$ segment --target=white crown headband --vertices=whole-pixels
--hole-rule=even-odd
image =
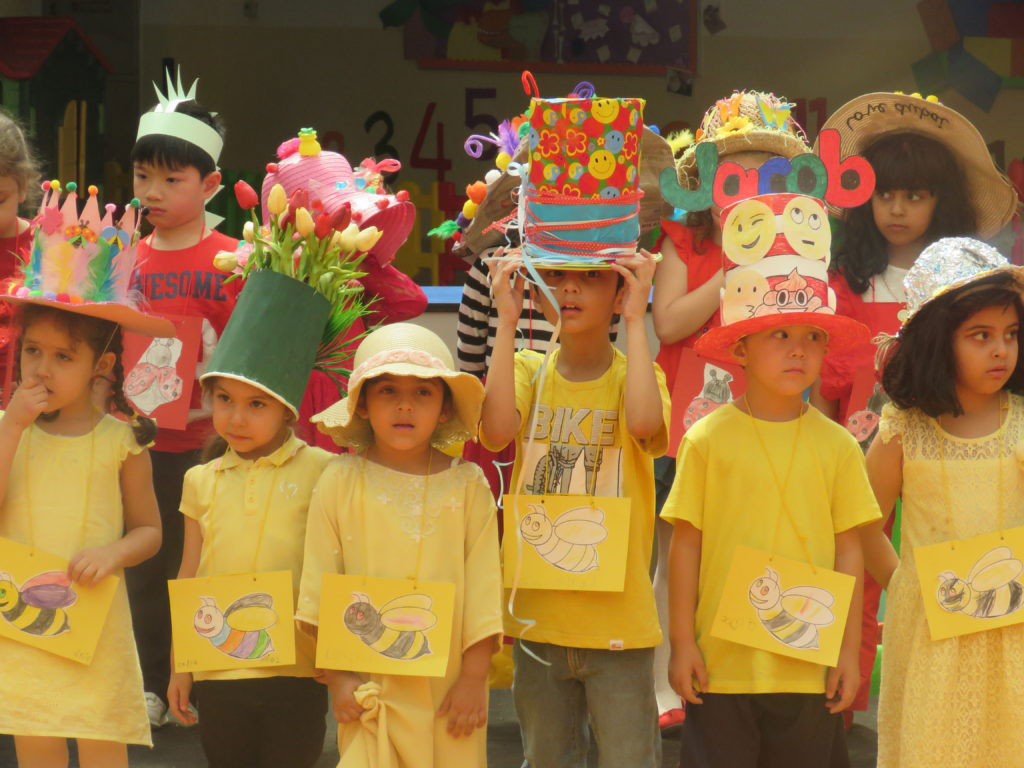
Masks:
[[[176,84],[172,78],[170,71],[166,72],[167,96],[163,95],[155,83],[153,84],[158,98],[158,104],[153,110],[141,116],[136,140],[148,135],[163,135],[175,137],[191,143],[206,152],[217,165],[223,145],[223,138],[217,130],[205,122],[189,115],[175,111],[180,102],[195,100],[198,79],[194,80],[187,94],[183,89],[179,67]]]

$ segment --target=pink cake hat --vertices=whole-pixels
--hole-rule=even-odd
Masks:
[[[296,137],[283,143],[277,149],[278,162],[268,165],[261,192],[263,210],[267,211],[267,201],[274,184],[281,184],[289,198],[299,189],[306,190],[311,198],[320,200],[326,212],[333,213],[347,203],[351,206],[352,221],[362,229],[373,226],[383,233],[369,254],[382,266],[392,262],[396,252],[408,237],[415,221],[415,206],[409,201],[407,192],[401,191],[394,195],[386,193],[381,180],[382,173],[395,172],[401,168],[399,161],[388,158],[378,162],[366,157],[356,170],[342,154],[321,150],[315,129],[303,128]]]

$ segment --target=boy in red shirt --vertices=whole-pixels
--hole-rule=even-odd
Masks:
[[[194,100],[195,83],[186,95],[178,79],[176,88],[168,73],[168,96],[141,118],[133,154],[134,190],[155,230],[138,245],[138,266],[132,283],[155,314],[202,317],[202,341],[196,376],[200,375],[230,316],[243,283],[237,280],[224,285],[225,274],[212,266],[215,253],[234,250],[238,241],[211,229],[204,205],[220,189],[221,177],[217,164],[223,144],[224,130],[219,120]],[[154,483],[164,530],[162,548],[156,556],[126,572],[127,583],[151,723],[156,728],[168,722],[166,695],[169,680],[171,628],[166,580],[175,578],[182,554],[183,526],[179,508],[185,471],[200,462],[200,450],[213,429],[209,414],[202,407],[199,384],[194,387],[187,426],[183,431],[160,428],[152,454]]]

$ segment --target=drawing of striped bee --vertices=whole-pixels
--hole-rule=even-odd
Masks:
[[[194,629],[202,637],[206,638],[221,652],[234,658],[249,660],[260,660],[275,650],[268,630],[276,623],[277,615],[273,608],[273,597],[266,593],[250,593],[237,599],[223,612],[218,608],[215,597],[200,597],[201,606],[196,612],[194,618]]]
[[[431,610],[431,599],[428,595],[416,594],[403,595],[384,604],[379,610],[373,605],[369,596],[362,593],[353,593],[354,602],[347,607],[344,614],[344,622],[347,629],[358,637],[375,652],[388,657],[403,660],[412,660],[432,653],[425,632],[436,624],[437,618]]]
[[[27,580],[18,589],[12,576],[5,572],[0,572],[0,613],[7,622],[22,632],[39,637],[54,637],[67,631],[71,628],[65,610],[76,602],[77,596],[66,573],[59,571],[49,571],[37,575]]]
[[[991,618],[1004,616],[1018,611],[1024,602],[1024,588],[1017,579],[1024,570],[1021,560],[1014,558],[1009,547],[997,547],[981,556],[974,565],[965,580],[959,579],[953,571],[946,571],[939,575],[939,585],[936,597],[941,607],[950,612],[958,612],[976,618]]]
[[[598,568],[599,563],[596,545],[607,538],[608,533],[604,523],[604,511],[587,506],[574,508],[563,513],[553,522],[548,518],[541,505],[529,505],[532,511],[523,518],[520,524],[520,530],[524,540],[535,548],[539,556],[554,567],[572,573],[583,573]]]
[[[819,627],[830,625],[835,620],[831,608],[835,598],[826,590],[812,586],[796,586],[782,593],[777,572],[770,568],[766,568],[766,574],[752,581],[749,593],[749,600],[756,610],[762,625],[771,635],[784,644],[796,649],[814,650],[819,648]]]

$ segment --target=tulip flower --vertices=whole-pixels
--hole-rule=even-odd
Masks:
[[[295,213],[295,219],[296,229],[302,237],[308,237],[314,230],[314,222],[308,210],[303,207],[299,207]]]
[[[341,233],[340,244],[343,252],[350,252],[356,250],[356,239],[360,231],[358,227],[355,223],[350,223]]]
[[[259,197],[253,188],[243,180],[240,180],[235,183],[234,188],[235,195],[239,205],[244,210],[249,210],[259,204]]]
[[[267,208],[272,215],[276,215],[280,214],[287,208],[288,202],[286,193],[282,185],[276,183],[272,188],[268,197]]]
[[[243,238],[246,242],[251,243],[254,241],[255,233],[255,225],[251,220],[245,223],[243,230]]]
[[[213,257],[213,264],[215,268],[223,272],[232,272],[238,265],[234,251],[220,251]]]
[[[331,228],[342,232],[349,224],[352,218],[351,211],[351,203],[345,202],[336,210],[331,219]]]
[[[324,211],[323,211],[316,217],[314,230],[317,237],[320,238],[324,238],[332,231],[331,222],[331,216]]]
[[[355,245],[357,250],[363,252],[369,252],[381,237],[383,233],[376,226],[371,226],[359,232],[355,239]]]

